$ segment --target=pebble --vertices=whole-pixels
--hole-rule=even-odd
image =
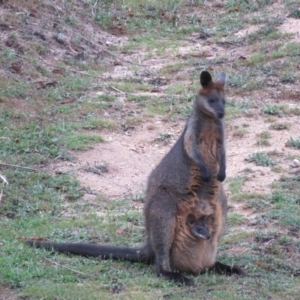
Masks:
[[[296,168],[300,167],[300,161],[298,159],[294,159],[292,165],[291,166],[292,168]]]

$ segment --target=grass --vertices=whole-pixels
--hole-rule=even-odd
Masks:
[[[239,176],[235,176],[237,177],[231,178],[228,181],[228,186],[229,190],[233,195],[236,194],[241,191],[243,184],[245,180],[245,179]]]
[[[275,130],[286,130],[290,129],[291,125],[288,123],[273,123],[275,124],[271,124],[269,127],[270,129]]]
[[[243,127],[238,127],[238,129],[237,127],[233,133],[233,136],[238,138],[242,138],[245,137],[245,136],[248,132],[248,130]]]
[[[243,224],[245,222],[245,218],[241,215],[236,213],[228,213],[227,218],[227,222],[228,226],[232,227],[234,226]]]
[[[264,131],[256,135],[257,139],[257,143],[255,143],[259,146],[269,146],[270,144],[271,133],[268,131]]]
[[[286,142],[286,146],[289,147],[293,148],[300,149],[300,138],[296,138],[290,137],[290,139]]]
[[[272,115],[280,115],[282,112],[282,107],[281,107],[277,105],[267,105],[262,108],[262,112],[265,114]]]
[[[1,166],[0,175],[8,179],[9,184],[0,183],[1,198],[0,215],[0,295],[4,286],[23,299],[267,299],[299,299],[299,267],[299,213],[299,175],[288,174],[280,163],[274,164],[272,155],[261,152],[252,153],[248,160],[258,165],[267,166],[280,178],[262,192],[256,190],[257,185],[262,185],[256,171],[248,168],[241,173],[235,172],[225,182],[229,203],[226,231],[219,244],[218,260],[230,264],[238,264],[246,269],[248,276],[243,278],[222,276],[212,273],[206,273],[195,277],[196,287],[177,286],[156,276],[154,267],[141,264],[65,255],[28,247],[22,241],[22,237],[40,237],[58,241],[138,246],[143,243],[145,234],[142,210],[143,194],[114,199],[98,194],[95,200],[86,200],[82,195],[88,192],[71,173],[53,173],[51,167],[63,160],[75,161],[74,152],[86,150],[96,144],[104,142],[102,131],[120,134],[132,125],[136,131],[148,121],[153,126],[157,122],[163,125],[154,143],[144,148],[165,147],[177,134],[177,127],[169,133],[168,124],[179,123],[191,113],[193,101],[198,88],[200,71],[208,68],[214,75],[222,71],[227,73],[228,79],[225,123],[228,131],[232,131],[235,143],[244,142],[249,132],[255,132],[259,146],[269,143],[272,137],[269,131],[257,132],[254,126],[257,118],[272,119],[272,136],[279,130],[288,130],[300,114],[299,107],[288,106],[288,101],[297,99],[297,87],[295,83],[299,81],[299,43],[289,40],[293,37],[277,30],[286,16],[298,18],[298,8],[295,1],[287,1],[274,12],[273,7],[274,1],[253,1],[233,0],[221,3],[198,0],[190,1],[127,0],[121,1],[46,1],[35,10],[37,1],[15,1],[1,8],[1,29],[3,44],[0,50],[0,161],[9,165]],[[241,37],[235,34],[242,30],[247,31],[248,25],[259,25],[258,30]],[[298,138],[292,137],[285,143],[288,148],[300,149]],[[278,122],[281,116],[291,118],[286,122]],[[291,160],[299,157],[289,153],[285,156]],[[235,56],[239,52],[246,53],[244,58]],[[241,210],[231,210],[234,204]],[[265,104],[264,97],[273,101]],[[227,164],[236,162],[230,157]],[[132,134],[130,142],[136,142]]]
[[[91,117],[86,120],[86,122],[83,126],[84,129],[104,129],[102,128],[112,129],[116,128],[117,124],[114,120],[110,119],[103,119]]]
[[[273,166],[275,163],[269,156],[268,154],[261,152],[257,152],[252,154],[247,158],[248,163],[249,162],[255,162],[256,165],[261,166],[265,166],[265,167],[269,166]]]

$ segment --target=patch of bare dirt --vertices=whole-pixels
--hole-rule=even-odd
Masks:
[[[153,122],[140,125],[135,127],[130,133],[118,132],[109,132],[105,134],[101,134],[107,142],[96,145],[93,149],[80,153],[74,153],[76,159],[75,163],[63,162],[52,166],[52,171],[61,172],[73,172],[80,181],[82,185],[95,194],[100,193],[112,198],[117,198],[144,192],[148,176],[153,168],[158,164],[161,159],[169,150],[171,146],[179,136],[183,127],[183,123],[164,122],[157,117]],[[98,165],[107,165],[107,171],[100,174],[92,171]],[[165,140],[159,134],[168,134],[173,138]],[[91,166],[90,170],[85,166]]]
[[[14,291],[7,286],[0,286],[0,300],[18,300],[22,299],[20,298],[16,295]]]
[[[286,18],[283,23],[283,24],[278,27],[279,30],[284,33],[289,33],[293,35],[292,40],[292,41],[296,42],[300,42],[300,19],[288,18]]]
[[[234,34],[238,37],[244,37],[259,30],[262,27],[258,25],[251,25],[246,28],[241,30]]]
[[[229,129],[227,127],[227,171],[228,177],[240,176],[244,177],[245,175],[243,171],[247,168],[251,169],[252,173],[248,176],[243,188],[244,192],[251,192],[266,193],[270,192],[270,187],[271,183],[280,178],[283,173],[287,173],[293,170],[292,166],[292,161],[287,159],[288,156],[298,156],[299,150],[288,148],[285,145],[287,141],[290,137],[296,137],[299,135],[300,121],[298,116],[286,116],[283,118],[276,118],[276,122],[285,122],[291,124],[291,128],[288,130],[275,131],[268,128],[272,124],[266,121],[264,115],[263,117],[258,109],[250,116],[236,118],[230,121]],[[246,162],[246,159],[255,152],[261,152],[268,153],[271,158],[277,165],[282,167],[282,171],[278,173],[270,171],[270,167],[257,166],[253,163]],[[257,134],[267,130],[271,133],[270,146],[263,146],[257,145]],[[233,136],[234,128],[244,128],[246,132],[245,136],[241,138]]]

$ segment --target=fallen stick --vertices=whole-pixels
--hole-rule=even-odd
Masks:
[[[17,165],[13,165],[4,163],[0,163],[0,168],[1,166],[11,168],[17,168],[24,169],[30,171],[38,172],[40,170],[28,167],[21,166]]]

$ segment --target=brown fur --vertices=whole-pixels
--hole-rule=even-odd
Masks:
[[[171,253],[170,255],[172,264],[175,269],[194,274],[198,274],[215,263],[218,241],[221,234],[222,226],[221,208],[220,205],[212,205],[205,201],[201,203],[197,197],[193,197],[185,203],[179,206],[173,243]],[[211,236],[209,240],[200,239],[193,236],[186,222],[187,215],[192,212],[195,215],[196,219],[206,216],[210,216],[207,226],[209,229]]]
[[[218,82],[213,82],[215,83],[211,84],[207,87],[199,89],[199,92],[198,93],[202,95],[206,95],[210,93],[214,90],[216,90],[220,92],[223,92],[224,90],[224,86],[223,84]]]

